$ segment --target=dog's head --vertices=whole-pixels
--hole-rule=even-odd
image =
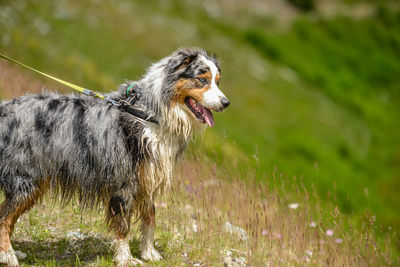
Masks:
[[[220,68],[217,59],[213,56],[209,56],[204,50],[198,49],[186,49],[179,49],[171,55],[168,60],[166,81],[168,85],[168,96],[171,105],[177,105],[195,118],[195,120],[201,123],[207,123],[210,127],[214,127],[214,119],[212,111],[218,112],[224,110],[230,103],[226,96],[222,93],[218,87],[221,75]]]

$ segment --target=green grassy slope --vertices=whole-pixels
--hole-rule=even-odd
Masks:
[[[344,124],[339,124],[321,129],[307,129],[320,136],[316,138],[299,137],[305,141],[302,146],[299,139],[294,148],[300,146],[296,154],[317,162],[319,165],[322,190],[327,190],[332,180],[336,183],[343,207],[350,211],[369,206],[373,212],[378,212],[380,218],[388,224],[395,223],[398,228],[399,224],[398,212],[396,210],[400,200],[395,192],[399,189],[399,157],[400,145],[398,137],[400,132],[398,123],[399,115],[400,85],[398,77],[400,77],[399,50],[400,46],[399,17],[382,11],[375,17],[361,21],[354,21],[344,18],[327,21],[312,22],[306,19],[298,21],[293,27],[292,31],[286,34],[277,35],[265,33],[262,29],[250,29],[245,34],[245,38],[267,57],[277,62],[290,66],[295,71],[316,90],[329,97],[344,112],[333,120],[344,120]],[[321,123],[336,123],[324,114]],[[362,196],[367,189],[369,193],[368,199]],[[321,124],[316,121],[315,126],[321,128]],[[293,153],[293,145],[289,150]]]
[[[223,68],[221,87],[231,100],[232,105],[226,112],[216,115],[216,128],[207,132],[202,150],[209,154],[213,159],[244,179],[250,167],[254,170],[256,179],[272,181],[272,172],[283,173],[310,188],[314,186],[324,199],[336,198],[342,210],[361,220],[367,208],[376,216],[378,223],[400,229],[400,218],[398,211],[399,200],[400,151],[398,118],[399,80],[399,17],[384,9],[378,17],[360,21],[341,18],[333,20],[316,20],[302,19],[286,32],[279,31],[273,19],[253,14],[251,10],[213,13],[200,4],[177,1],[159,3],[155,1],[58,1],[4,1],[0,3],[0,47],[1,51],[44,71],[86,87],[107,90],[113,89],[124,79],[137,79],[148,65],[181,46],[200,46],[217,53],[221,59]]]

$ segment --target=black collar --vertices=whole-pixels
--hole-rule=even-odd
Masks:
[[[125,100],[121,100],[120,103],[121,103],[120,107],[126,112],[130,113],[130,114],[143,120],[158,124],[158,121],[153,117],[148,114],[143,110],[136,107],[134,107],[135,103],[140,99],[141,95],[137,90],[135,90],[137,86],[136,84],[132,84],[128,87],[127,92],[127,99]]]

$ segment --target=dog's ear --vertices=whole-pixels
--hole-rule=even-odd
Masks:
[[[185,58],[183,62],[180,67],[184,67],[188,65],[192,62],[193,62],[193,60],[197,57],[197,53],[196,55],[191,55]]]
[[[195,50],[189,49],[183,49],[178,51],[177,51],[168,62],[169,68],[173,69],[175,71],[186,67],[192,63],[197,57],[199,53]]]

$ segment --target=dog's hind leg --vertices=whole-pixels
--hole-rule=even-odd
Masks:
[[[130,190],[126,190],[122,189],[117,194],[113,196],[109,199],[107,207],[106,220],[114,232],[115,236],[114,241],[114,261],[117,266],[124,266],[141,265],[144,263],[138,259],[134,258],[131,254],[128,235],[130,230],[130,223],[132,215],[133,206],[132,205],[133,200],[132,199],[133,194],[130,193]]]
[[[19,266],[17,256],[14,251],[11,244],[11,240],[12,233],[14,226],[18,219],[23,213],[31,208],[43,194],[47,191],[48,187],[48,183],[43,183],[38,187],[33,190],[31,190],[29,194],[22,197],[12,196],[6,194],[6,198],[0,206],[0,263],[9,266]]]
[[[154,248],[154,239],[155,217],[155,209],[153,201],[147,201],[143,207],[141,211],[141,230],[142,238],[140,246],[141,254],[141,258],[147,261],[157,261],[163,258],[159,252]]]
[[[0,206],[0,263],[9,266],[19,266],[18,260],[13,249],[11,245],[10,239],[12,226],[13,217],[9,211],[9,200],[6,199]]]

